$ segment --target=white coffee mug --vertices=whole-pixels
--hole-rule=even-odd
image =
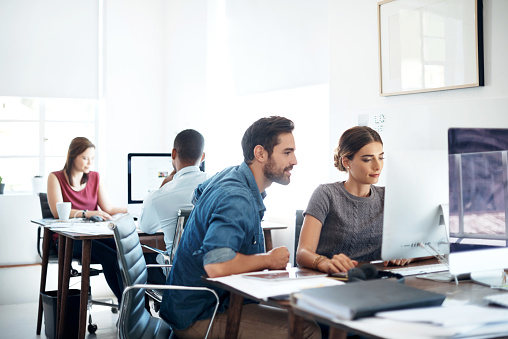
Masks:
[[[70,216],[71,208],[71,202],[58,202],[56,205],[58,215],[60,220],[68,220]]]

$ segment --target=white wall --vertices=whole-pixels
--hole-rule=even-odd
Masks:
[[[105,49],[104,58],[104,93],[102,119],[100,126],[98,148],[100,163],[99,171],[106,185],[109,196],[116,205],[127,205],[127,154],[133,152],[162,152],[167,150],[164,140],[165,130],[163,124],[165,120],[164,113],[164,4],[163,0],[140,1],[134,0],[105,0],[104,45]]]
[[[373,118],[383,114],[387,117],[382,135],[388,156],[391,149],[447,149],[447,129],[451,127],[508,127],[508,50],[508,2],[503,0],[483,0],[484,8],[484,44],[485,66],[485,86],[473,88],[385,97],[379,96],[378,38],[377,23],[377,0],[367,0],[352,2],[330,1],[330,88],[330,149],[334,148],[340,136],[345,129],[358,124],[359,116],[370,116],[369,124],[373,124]],[[330,177],[336,176],[335,171],[331,168]]]
[[[39,219],[42,217],[39,199],[37,195],[0,195],[0,223],[2,235],[0,238],[0,265],[12,265],[33,264],[41,261],[37,251],[37,225],[29,221],[32,219]]]

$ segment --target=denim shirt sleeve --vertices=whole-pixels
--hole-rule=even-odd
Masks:
[[[226,247],[221,247],[223,248],[217,248],[212,250],[205,254],[203,258],[203,265],[225,262],[234,259],[236,256],[236,252],[234,251],[230,248]]]
[[[260,217],[259,212],[251,198],[251,194],[244,189],[235,189],[228,192],[227,197],[223,197],[215,207],[214,211],[211,216],[209,227],[203,242],[203,248],[205,255],[203,264],[223,262],[234,258],[237,252],[248,255],[264,252],[264,248],[262,230],[260,226]]]

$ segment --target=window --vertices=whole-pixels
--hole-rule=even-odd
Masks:
[[[37,176],[42,176],[45,183],[49,173],[63,168],[69,143],[74,137],[83,136],[96,143],[97,127],[97,100],[71,99],[36,98],[0,97],[0,175],[5,185],[4,193],[23,193],[32,191],[32,177]]]

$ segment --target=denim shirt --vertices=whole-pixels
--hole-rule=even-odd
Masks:
[[[265,252],[264,245],[264,240],[261,223],[265,210],[263,199],[265,195],[260,193],[256,182],[249,166],[245,162],[238,166],[227,168],[206,181],[195,190],[195,206],[188,220],[180,243],[174,259],[169,279],[169,285],[196,286],[214,288],[220,299],[219,312],[224,312],[229,300],[229,292],[211,286],[203,282],[201,277],[207,274],[203,265],[228,261],[234,258],[237,253],[249,255]],[[210,292],[202,291],[165,290],[160,311],[160,316],[177,329],[182,330],[199,320],[211,318],[215,304],[215,298]]]

